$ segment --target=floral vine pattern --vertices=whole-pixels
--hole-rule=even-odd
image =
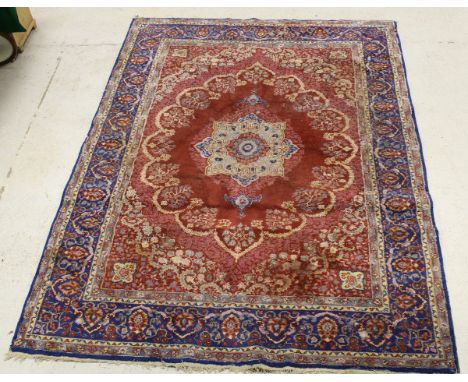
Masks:
[[[176,103],[163,108],[156,116],[157,130],[145,140],[145,153],[149,159],[142,171],[142,181],[157,190],[153,199],[158,211],[175,215],[176,220],[186,232],[195,235],[214,235],[217,243],[237,260],[242,256],[255,248],[267,237],[285,237],[301,229],[305,224],[308,217],[323,217],[332,209],[336,199],[334,192],[346,189],[352,184],[354,176],[352,168],[347,165],[356,155],[358,148],[352,138],[345,133],[349,126],[349,119],[344,113],[328,108],[329,100],[318,91],[305,88],[303,83],[297,76],[278,76],[259,62],[234,74],[214,76],[205,81],[202,86],[185,89],[175,97]],[[274,209],[267,209],[264,220],[255,219],[254,226],[218,218],[218,210],[214,208],[207,209],[201,197],[195,197],[189,185],[183,184],[177,176],[179,165],[170,163],[170,151],[175,148],[172,138],[176,129],[189,128],[196,110],[207,110],[213,100],[220,99],[223,93],[235,93],[236,87],[248,85],[258,86],[262,84],[273,87],[275,94],[284,97],[294,112],[305,113],[313,120],[318,113],[326,113],[331,117],[317,126],[311,122],[311,127],[323,132],[323,137],[326,141],[321,149],[326,158],[323,165],[311,169],[316,178],[309,187],[300,189],[294,193],[293,200],[286,200]],[[237,122],[214,122],[212,136],[196,144],[197,150],[209,161],[205,171],[205,175],[227,174],[244,186],[248,186],[260,176],[284,175],[283,162],[299,149],[284,136],[285,123],[267,123],[255,114],[245,114]],[[254,93],[247,100],[246,110],[266,102]],[[314,73],[324,70],[323,63],[313,61],[303,72]],[[205,69],[218,65],[218,55],[203,60]],[[232,145],[240,146],[243,152],[232,153]],[[194,215],[206,217],[201,224],[199,219],[193,219]],[[248,58],[259,49],[249,49]],[[289,84],[289,88],[284,88],[285,81]],[[320,80],[329,76],[318,76]],[[192,67],[183,66],[185,71]],[[226,49],[220,53],[226,56]],[[236,57],[237,62],[241,61],[241,57]],[[244,147],[249,147],[250,151],[245,151]],[[226,135],[225,131],[229,131],[231,135]],[[165,171],[169,167],[174,171]],[[179,79],[187,78],[181,75]]]
[[[122,223],[133,231],[126,235],[135,252],[146,259],[151,271],[151,277],[140,280],[134,288],[144,290],[147,282],[155,283],[162,290],[177,283],[177,290],[184,290],[188,292],[215,295],[226,295],[242,294],[254,296],[266,293],[274,295],[292,295],[297,287],[310,294],[314,294],[314,285],[309,275],[323,273],[329,268],[329,264],[342,259],[350,252],[360,252],[364,254],[366,239],[364,199],[362,195],[357,195],[350,206],[346,210],[342,220],[333,228],[321,230],[319,235],[311,241],[303,243],[303,251],[281,252],[277,254],[272,254],[258,265],[251,273],[244,274],[236,284],[229,280],[228,273],[219,268],[215,262],[206,259],[203,253],[177,246],[176,240],[168,236],[162,226],[153,227],[142,212],[143,206],[134,189],[129,188],[126,193],[122,218]],[[134,281],[128,272],[135,272],[136,263],[114,263],[114,275],[117,279],[112,281],[125,283]],[[360,237],[354,246],[350,244],[352,237]],[[296,270],[292,277],[288,274],[292,269]],[[122,274],[121,269],[128,271]]]

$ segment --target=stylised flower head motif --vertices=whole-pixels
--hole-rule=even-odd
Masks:
[[[138,334],[142,332],[147,328],[148,324],[148,314],[142,309],[138,309],[131,313],[131,314],[128,319],[128,324],[130,329],[133,333]]]
[[[317,329],[320,337],[324,342],[331,342],[335,339],[338,334],[338,328],[339,330],[337,323],[332,318],[328,317],[325,317],[319,321],[317,325]]]
[[[342,282],[342,289],[347,290],[351,290],[356,289],[360,290],[364,289],[364,275],[363,273],[359,271],[355,272],[349,271],[340,271],[339,276]]]
[[[231,314],[225,318],[222,322],[221,326],[224,336],[228,338],[229,339],[233,339],[239,333],[240,329],[240,322],[239,318],[235,315]]]
[[[131,283],[133,280],[133,275],[136,270],[136,264],[134,263],[115,263],[113,269],[114,271],[114,275],[112,281],[115,282]]]

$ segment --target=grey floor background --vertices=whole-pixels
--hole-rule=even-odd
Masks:
[[[468,9],[408,9],[318,8],[314,9],[272,8],[230,8],[76,9],[45,9],[32,8],[39,27],[32,35],[24,52],[16,62],[0,69],[0,296],[2,316],[0,323],[0,372],[161,372],[159,368],[143,368],[137,365],[94,363],[16,361],[4,359],[24,301],[28,291],[63,190],[71,172],[132,17],[137,15],[148,17],[247,18],[347,19],[388,19],[397,21],[408,72],[408,78],[424,150],[431,193],[435,204],[435,216],[440,235],[462,371],[468,371],[468,307],[466,294],[468,273],[468,196],[468,78],[466,71],[468,56]]]

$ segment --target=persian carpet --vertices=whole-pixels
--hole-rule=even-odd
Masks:
[[[430,372],[457,372],[456,353],[439,247],[395,23],[376,21],[295,21],[156,19],[135,18],[117,60],[93,124],[65,192],[10,350],[43,355],[116,360],[201,364],[220,367],[306,368],[371,369]]]

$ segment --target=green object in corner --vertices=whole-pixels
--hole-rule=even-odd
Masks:
[[[17,12],[15,7],[0,7],[0,32],[5,32],[9,33],[18,32],[25,32],[26,30],[20,23],[18,17]]]

